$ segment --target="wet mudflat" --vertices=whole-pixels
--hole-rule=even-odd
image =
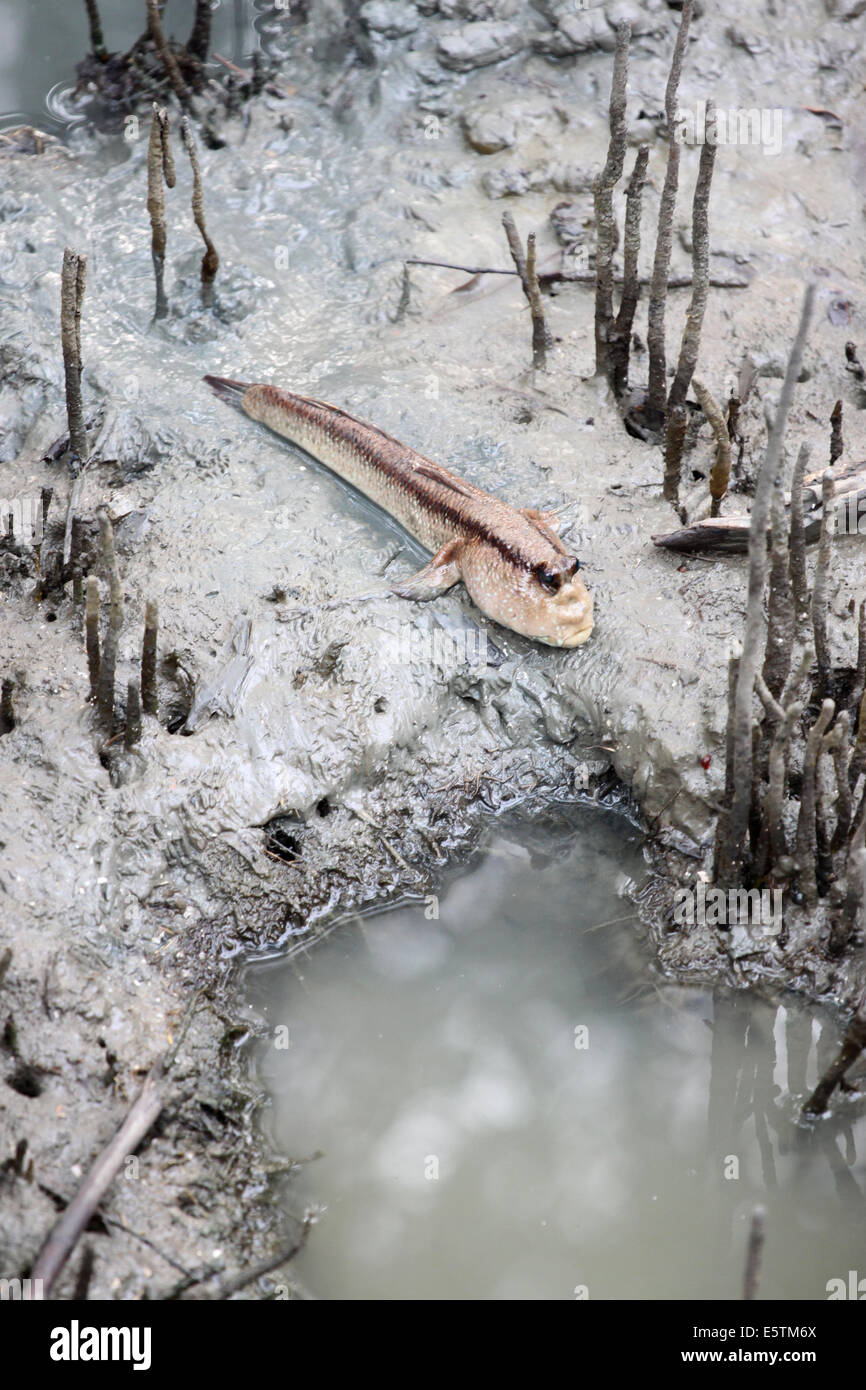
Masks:
[[[664,991],[664,1013],[621,1001],[646,981],[627,944],[638,920],[590,931],[633,910],[617,853],[603,851],[588,823],[575,833],[586,854],[554,942],[539,939],[536,907],[526,905],[542,874],[516,850],[508,948],[492,918],[467,930],[417,909],[390,947],[391,917],[364,937],[344,916],[434,886],[441,862],[467,853],[492,813],[576,798],[609,777],[611,764],[657,831],[703,862],[723,783],[726,662],[741,631],[745,569],[741,558],[678,561],[648,540],[674,523],[662,496],[659,452],[623,431],[616,405],[592,374],[592,293],[576,282],[549,296],[555,345],[544,375],[532,375],[527,316],[518,286],[403,262],[410,257],[507,266],[502,206],[513,207],[522,233],[536,226],[541,259],[589,252],[593,175],[604,159],[613,28],[603,14],[587,18],[587,35],[524,5],[516,32],[378,6],[400,38],[371,26],[375,63],[357,62],[332,6],[314,7],[310,27],[289,33],[282,89],[238,105],[200,152],[210,230],[220,246],[214,310],[204,310],[198,281],[201,246],[189,210],[189,169],[167,200],[166,317],[155,323],[149,226],[145,212],[148,107],[137,125],[116,114],[97,133],[70,120],[69,29],[34,30],[31,6],[0,6],[0,23],[14,25],[8,108],[69,142],[4,149],[0,195],[0,498],[37,499],[42,485],[56,490],[47,553],[62,545],[66,512],[87,517],[106,504],[115,520],[126,614],[118,661],[119,711],[138,661],[147,602],[160,608],[160,715],[118,777],[89,699],[81,615],[68,584],[34,604],[32,576],[11,565],[3,595],[0,660],[12,677],[15,723],[0,738],[6,1117],[15,1145],[29,1145],[3,1197],[5,1243],[22,1267],[118,1123],[198,986],[205,992],[180,1060],[177,1084],[188,1098],[152,1143],[140,1180],[114,1192],[112,1215],[131,1231],[97,1241],[93,1291],[99,1297],[149,1294],[170,1287],[179,1268],[232,1270],[271,1245],[274,1163],[250,1144],[256,1102],[237,1045],[248,1036],[230,972],[249,952],[323,943],[321,992],[367,1037],[360,1000],[345,996],[344,950],[399,1044],[382,1061],[393,1086],[359,1170],[373,1193],[419,1183],[414,1151],[376,1167],[375,1148],[403,1120],[428,1063],[443,1113],[418,1149],[441,1158],[419,1201],[450,1192],[516,1237],[513,1211],[559,1234],[549,1279],[524,1275],[493,1237],[474,1248],[470,1295],[571,1296],[614,1275],[590,1210],[589,1187],[567,1182],[568,1154],[632,1187],[634,1236],[615,1221],[613,1187],[597,1186],[608,1216],[605,1238],[637,1261],[646,1293],[657,1243],[695,1212],[700,1235],[666,1268],[675,1289],[687,1259],[736,1296],[746,1221],[774,1160],[778,1175],[818,1171],[799,1209],[860,1179],[855,1148],[832,1125],[811,1141],[791,1135],[796,1098],[810,1088],[833,1037],[829,1016],[801,1014],[785,995],[778,1024],[751,999]],[[860,336],[857,35],[843,5],[831,21],[813,0],[767,14],[705,12],[695,27],[682,99],[783,111],[781,148],[733,146],[719,153],[711,216],[716,277],[749,287],[712,293],[705,323],[701,369],[723,395],[747,352],[757,375],[741,424],[749,439],[743,476],[747,495],[780,385],[803,278],[815,275],[820,302],[789,426],[824,459],[831,402],[844,397],[847,450],[865,454],[862,391],[845,366],[845,342]],[[598,628],[585,650],[568,655],[492,632],[501,661],[440,659],[434,637],[455,632],[463,651],[476,652],[479,615],[456,590],[427,611],[388,598],[359,610],[324,606],[416,569],[420,558],[396,527],[292,449],[224,410],[199,379],[206,371],[274,381],[345,405],[490,490],[524,506],[571,505],[571,543],[586,563]],[[805,997],[850,998],[861,955],[823,952],[820,923],[798,950],[737,953],[718,933],[667,931],[667,899],[650,912],[660,958],[679,976],[795,985]],[[548,1134],[565,1221],[530,1203],[500,1165],[491,1197],[483,1144],[451,1145],[447,1133],[473,1127],[445,1094],[460,1065],[473,1080],[462,1040],[449,1038],[446,1012],[427,1012],[426,980],[487,1041],[477,1088],[491,1094],[489,1128]],[[57,320],[63,245],[88,254],[83,315],[84,396],[97,458],[78,481],[45,451],[66,428]],[[651,143],[649,213],[665,166],[658,116],[677,14],[656,2],[635,18],[630,93],[636,134]],[[336,1209],[352,1189],[339,1115],[367,1133],[338,1080],[318,1136],[312,1106],[273,1136],[294,1157],[323,1147],[292,1209],[305,1194]],[[833,667],[854,666],[861,583],[859,538],[842,537],[829,601]],[[639,1224],[650,1208],[693,1190],[720,1154],[740,1156],[742,1175],[721,1188],[720,1234],[701,1227],[698,1199],[661,1224]],[[341,1234],[362,1218],[314,1230],[301,1267],[312,1288],[338,1295]],[[269,6],[217,10],[214,49],[247,66]],[[686,277],[696,154],[685,159],[671,272]],[[451,977],[479,978],[476,947],[503,973],[465,1017]],[[329,1045],[347,1073],[351,1031],[329,1030],[309,1059],[312,1076]],[[408,991],[435,1045],[425,1055],[393,995]],[[102,5],[107,40],[120,47],[135,38],[116,4]],[[765,1261],[800,1227],[787,1210],[773,1223]],[[548,1086],[565,1098],[560,1132],[538,1100]],[[595,1231],[595,1256],[576,1256],[572,1224]],[[531,1038],[528,1054],[510,1032],[506,994]],[[612,944],[615,960],[575,953],[574,941]],[[827,1274],[844,1273],[847,1247],[826,1245]],[[528,1142],[527,1181],[539,1189],[540,1144]],[[297,1052],[277,1053],[276,1098]],[[688,300],[678,289],[670,329],[678,337]],[[666,1066],[676,1085],[652,1078],[649,1114],[641,1082]],[[590,1025],[591,1048],[574,1049],[574,1027]],[[52,45],[50,74],[27,66]],[[605,888],[584,916],[587,881]],[[818,1262],[802,1278],[822,1296]]]

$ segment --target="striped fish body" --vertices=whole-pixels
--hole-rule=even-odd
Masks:
[[[520,510],[478,488],[375,427],[330,404],[267,385],[250,384],[211,376],[204,378],[220,396],[318,460],[397,520],[435,558],[409,584],[398,590],[413,598],[432,597],[462,579],[475,602],[487,616],[529,637],[557,646],[575,646],[586,640],[592,629],[592,602],[578,574],[578,561],[569,555],[555,531],[555,517],[528,509]]]

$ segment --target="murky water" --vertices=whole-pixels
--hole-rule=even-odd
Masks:
[[[266,1125],[276,1150],[306,1163],[286,1195],[293,1212],[318,1202],[324,1212],[294,1270],[311,1294],[335,1299],[571,1299],[587,1291],[590,1298],[740,1298],[749,1220],[756,1203],[767,1207],[761,1298],[825,1299],[827,1281],[863,1266],[866,1121],[846,1118],[846,1103],[814,1130],[796,1125],[798,1107],[839,1038],[832,1020],[787,998],[774,1006],[751,996],[653,984],[624,890],[642,876],[638,844],[624,824],[590,812],[541,828],[498,826],[470,869],[454,877],[438,898],[344,924],[311,952],[248,967],[245,984],[251,1007],[266,1018],[270,1037],[255,1053],[255,1073],[272,1095]]]
[[[26,121],[57,135],[84,118],[69,99],[76,82],[75,65],[89,49],[89,33],[85,5],[77,0],[0,0],[0,130]],[[219,1],[213,6],[212,51],[238,63],[260,43],[256,25],[268,5],[251,5],[242,0]],[[143,0],[98,0],[105,44],[111,52],[125,52],[145,29]],[[167,33],[184,38],[191,32],[195,7],[194,0],[173,0],[166,19]]]

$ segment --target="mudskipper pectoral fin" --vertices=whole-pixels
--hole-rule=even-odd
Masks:
[[[454,540],[447,543],[434,555],[430,562],[414,575],[399,585],[393,586],[392,592],[401,597],[417,601],[424,601],[435,597],[445,592],[461,579],[458,563],[463,541]]]
[[[551,511],[545,512],[531,508],[520,509],[523,516],[534,525],[539,532],[562,554],[568,553],[558,534],[560,524],[558,513]]]

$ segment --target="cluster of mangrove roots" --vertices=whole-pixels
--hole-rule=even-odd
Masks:
[[[801,903],[811,913],[823,898],[830,909],[829,954],[841,954],[862,922],[866,847],[866,603],[860,606],[858,655],[854,670],[837,671],[831,665],[827,629],[828,585],[835,517],[833,473],[828,469],[822,476],[823,510],[814,578],[810,592],[806,572],[802,496],[808,449],[801,446],[790,482],[790,521],[784,507],[786,481],[782,446],[786,420],[801,362],[815,295],[812,286],[807,292],[776,415],[758,478],[750,525],[747,613],[742,648],[730,660],[725,798],[717,832],[715,878],[720,887],[770,887],[783,890],[783,902]],[[841,415],[835,417],[830,456],[836,462],[841,434]]]

